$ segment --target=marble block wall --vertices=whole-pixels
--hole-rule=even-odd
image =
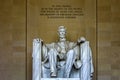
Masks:
[[[0,0],[0,80],[26,80],[26,58],[25,54],[26,40],[26,26],[25,28],[26,23],[26,19],[25,14],[26,16],[26,11],[25,4],[26,4],[25,0]]]
[[[98,31],[97,29],[98,43],[98,53],[97,58],[98,56],[97,60],[98,60],[97,64],[97,68],[98,80],[120,80],[120,0],[97,0],[97,27]]]

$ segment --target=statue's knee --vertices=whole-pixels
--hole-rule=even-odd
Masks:
[[[52,55],[57,54],[55,50],[56,49],[50,49],[48,53],[50,55]]]
[[[74,50],[70,50],[69,49],[68,54],[73,55],[75,53]]]
[[[70,53],[74,53],[74,50],[70,49],[72,50],[69,50]]]

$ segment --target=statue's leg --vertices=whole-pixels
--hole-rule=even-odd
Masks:
[[[56,66],[57,62],[57,54],[55,50],[53,49],[51,49],[48,53],[49,61],[51,73],[50,72],[51,76],[51,77],[55,77],[57,72]]]
[[[75,54],[74,50],[70,50],[69,52],[68,50],[67,56],[65,68],[64,72],[64,76],[65,78],[69,78],[69,77],[73,64],[74,63],[76,58],[75,59]]]

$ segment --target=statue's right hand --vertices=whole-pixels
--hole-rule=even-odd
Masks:
[[[44,41],[40,38],[39,40],[42,42]]]
[[[38,40],[43,41],[41,38]]]
[[[39,38],[37,38],[32,41],[37,42],[39,43],[40,41],[43,45],[43,40]]]
[[[40,42],[39,41],[43,42],[44,41],[40,38],[37,38],[33,40]]]
[[[41,38],[39,39],[43,46],[43,44],[44,44],[42,39]]]

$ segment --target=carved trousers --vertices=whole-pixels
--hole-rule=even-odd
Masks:
[[[64,72],[64,76],[62,77],[66,78],[69,78],[71,70],[76,58],[76,54],[75,54],[74,50],[69,50],[66,55],[66,58]],[[51,49],[48,54],[49,62],[50,66],[51,74],[53,73],[54,74],[50,76],[56,76],[57,70],[56,68],[57,64],[57,57],[58,53],[55,49]]]

